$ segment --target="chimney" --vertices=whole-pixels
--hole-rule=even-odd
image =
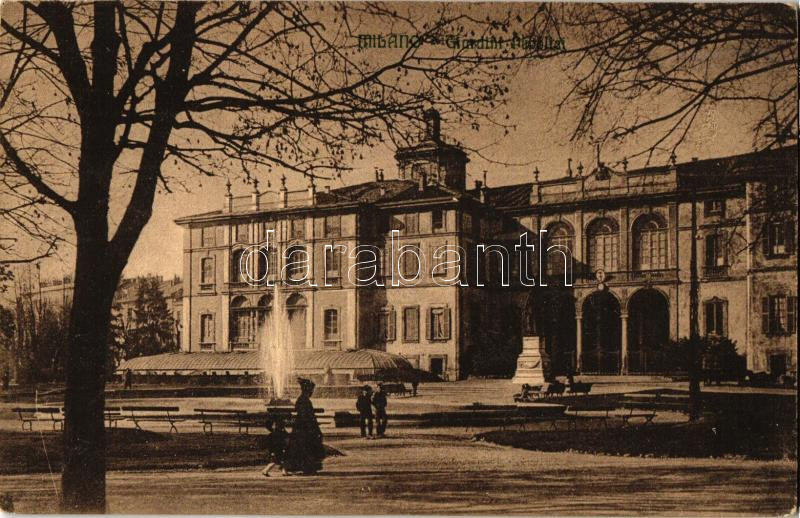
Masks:
[[[380,170],[376,167],[375,170],[375,180],[376,182],[381,180]]]
[[[418,176],[418,190],[421,192],[425,190],[426,178],[424,173],[420,172]]]
[[[281,208],[286,208],[288,205],[288,190],[286,186],[286,179],[285,175],[281,175],[281,186],[279,192],[279,202]]]
[[[331,190],[331,189],[330,185],[325,185],[324,187],[324,191],[326,194],[330,194]]]
[[[308,192],[309,204],[314,205],[316,201],[316,187],[313,176],[309,178]]]
[[[425,123],[425,140],[432,140],[438,142],[440,139],[440,115],[438,111],[432,108],[425,111],[423,115]]]
[[[570,158],[568,158],[568,165],[566,173],[567,173],[567,177],[572,177],[573,173],[572,166],[571,168],[572,159]]]
[[[226,186],[225,203],[224,208],[226,212],[232,212],[233,208],[233,198],[231,190],[231,183],[229,177],[226,182]]]
[[[259,211],[259,206],[260,194],[258,188],[258,180],[254,178],[253,182],[252,203],[252,210]]]

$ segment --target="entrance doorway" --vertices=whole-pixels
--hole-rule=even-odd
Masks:
[[[621,366],[620,359],[621,339],[620,306],[618,300],[606,290],[595,292],[586,299],[583,304],[582,333],[583,342],[582,353],[582,371],[592,373],[619,373]]]
[[[659,291],[655,289],[643,289],[636,292],[631,298],[628,304],[629,312],[628,331],[628,371],[636,373],[644,373],[663,372],[665,364],[664,351],[669,339],[669,303],[666,297]]]
[[[442,357],[432,357],[430,360],[430,372],[434,374],[439,376],[443,376],[445,371],[446,365],[445,366],[446,359]]]

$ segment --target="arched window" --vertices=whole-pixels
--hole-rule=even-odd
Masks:
[[[547,229],[545,250],[544,251],[547,255],[547,274],[553,277],[565,275],[565,266],[571,263],[574,238],[574,234],[571,228],[567,224],[559,222]]]
[[[257,327],[259,328],[263,325],[266,320],[267,313],[271,310],[272,303],[272,299],[271,295],[263,295],[258,301],[256,310],[257,316]]]
[[[231,301],[230,308],[230,340],[232,349],[248,349],[256,346],[256,334],[257,330],[255,308],[251,307],[249,302],[245,296],[238,296]]]
[[[593,221],[587,228],[587,235],[588,241],[587,246],[588,264],[593,272],[598,270],[611,271],[617,271],[619,264],[619,227],[613,220],[605,218]]]
[[[637,270],[655,270],[667,268],[667,228],[663,221],[655,215],[649,215],[638,218],[634,224],[633,230],[634,238],[634,268]]]

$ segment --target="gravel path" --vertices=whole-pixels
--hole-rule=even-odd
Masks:
[[[559,515],[684,514],[782,514],[790,511],[794,504],[796,463],[787,461],[763,462],[734,459],[665,459],[597,456],[571,453],[539,453],[468,441],[463,433],[431,430],[409,432],[397,430],[398,436],[368,442],[355,437],[331,437],[329,442],[347,455],[326,460],[324,471],[315,477],[264,478],[253,468],[158,472],[111,472],[108,477],[109,511],[116,513],[323,514],[514,513]],[[13,495],[17,512],[55,512],[54,486],[48,474],[0,477],[0,487]]]

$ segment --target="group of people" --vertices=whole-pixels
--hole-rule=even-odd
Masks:
[[[322,462],[325,456],[325,452],[322,440],[322,433],[317,420],[311,400],[315,385],[311,380],[300,378],[298,382],[300,386],[301,393],[295,404],[295,415],[291,433],[286,431],[284,417],[279,414],[272,416],[268,423],[269,433],[266,438],[266,447],[268,454],[269,462],[262,472],[263,476],[268,476],[278,467],[283,475],[312,475],[322,469]]]
[[[356,408],[359,414],[361,437],[366,439],[370,439],[374,437],[385,437],[387,422],[387,415],[386,411],[387,403],[387,396],[383,389],[383,385],[379,383],[377,391],[373,394],[372,388],[368,385],[363,386],[356,402]],[[376,426],[376,435],[373,435],[373,418]]]
[[[309,379],[298,378],[301,393],[296,401],[294,409],[294,419],[291,432],[287,432],[285,419],[289,415],[277,413],[270,416],[267,425],[269,432],[265,439],[265,446],[268,457],[268,464],[262,471],[263,476],[269,476],[277,469],[284,475],[307,475],[314,474],[322,469],[322,463],[325,456],[321,430],[317,420],[311,400],[316,385]],[[384,437],[387,425],[387,395],[381,383],[374,393],[370,385],[363,385],[356,403],[356,407],[359,413],[361,434],[362,438]],[[373,436],[373,421],[376,429]]]

